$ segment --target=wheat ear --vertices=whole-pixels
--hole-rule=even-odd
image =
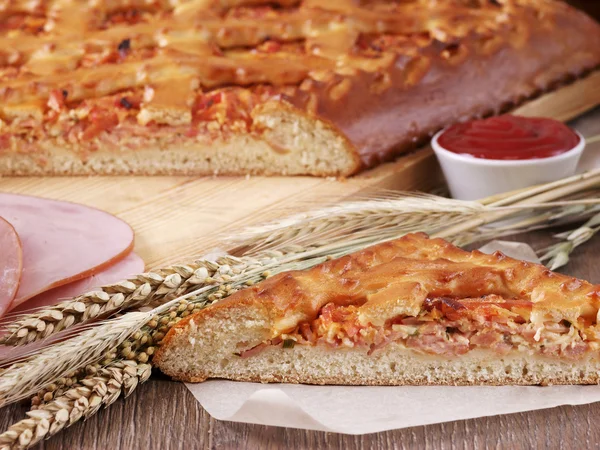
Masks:
[[[496,196],[477,202],[468,202],[443,198],[427,194],[399,193],[396,199],[389,195],[382,199],[351,201],[294,215],[259,226],[248,228],[225,240],[248,254],[266,249],[282,248],[288,245],[320,245],[325,242],[330,244],[339,241],[350,242],[358,239],[366,243],[370,237],[372,243],[386,239],[392,239],[413,231],[422,231],[441,237],[450,237],[514,215],[523,210],[532,209],[547,209],[551,207],[572,205],[576,202],[588,204],[599,203],[599,199],[564,201],[567,196],[600,187],[600,169],[502,196]]]
[[[574,230],[565,232],[555,235],[555,236],[563,241],[555,244],[554,244],[540,251],[540,260],[545,262],[552,271],[569,263],[570,255],[576,248],[589,240],[600,231],[600,212],[592,217],[585,223]]]
[[[100,359],[106,351],[116,346],[132,334],[132,330],[139,329],[146,321],[146,313],[138,312],[132,312],[119,318],[108,321],[104,324],[81,332],[77,337],[52,345],[29,357],[24,361],[13,364],[0,374],[0,406],[28,397],[38,391],[40,386],[46,385],[72,371]]]
[[[0,450],[14,448],[28,448],[41,440],[52,435],[82,418],[91,416],[103,405],[107,406],[113,402],[123,393],[127,396],[150,375],[150,362],[156,347],[160,345],[168,330],[184,317],[197,312],[212,302],[230,295],[243,285],[249,285],[270,275],[268,271],[259,272],[262,267],[255,267],[243,276],[232,277],[211,290],[191,295],[187,299],[183,298],[174,300],[149,312],[146,323],[137,330],[133,330],[127,339],[104,354],[100,363],[94,363],[70,373],[65,373],[32,398],[32,410],[27,414],[28,418],[16,423],[0,436]],[[265,267],[276,265],[279,258],[287,258],[281,271],[288,269],[311,267],[327,258],[321,256],[310,258],[306,261],[301,261],[305,255],[293,256],[273,252],[268,260],[262,261]],[[49,351],[44,349],[42,355]],[[0,373],[0,381],[4,375]],[[25,370],[21,366],[18,370]]]
[[[269,248],[284,248],[290,245],[300,246],[330,244],[340,240],[361,239],[367,236],[374,236],[378,239],[384,238],[383,234],[387,231],[391,237],[416,231],[424,231],[442,228],[479,215],[487,209],[478,203],[448,199],[425,194],[401,193],[394,199],[390,198],[347,202],[297,214],[259,226],[249,227],[233,236],[226,237],[224,241],[233,246],[243,247],[246,252],[250,254]]]
[[[6,431],[0,435],[0,450],[28,448],[53,435],[83,418],[87,419],[98,411],[100,407],[111,405],[121,394],[126,397],[132,393],[138,385],[146,381],[151,375],[151,364],[143,364],[130,360],[114,360],[105,367],[89,366],[87,375],[80,379],[65,391],[55,393],[52,399],[46,401],[38,399],[37,405],[33,405],[32,410],[26,413],[28,418],[15,423]]]
[[[583,174],[568,178],[569,182],[565,182],[566,179],[532,188],[528,191],[522,191],[511,198],[502,200],[498,203],[511,207],[532,208],[536,205],[543,205],[558,199],[563,199],[571,195],[600,187],[600,168]],[[460,234],[506,218],[514,214],[514,210],[502,208],[498,210],[493,210],[486,214],[443,229],[433,235],[439,237],[446,238]],[[562,202],[563,206],[569,206],[568,202]],[[597,203],[600,199],[595,199]],[[549,190],[546,188],[552,186]]]
[[[215,283],[215,278],[224,273],[240,273],[248,267],[256,264],[256,259],[248,257],[238,258],[229,255],[218,257],[215,261],[203,259],[184,265],[178,265],[152,272],[144,273],[112,285],[108,285],[53,306],[47,307],[14,317],[8,316],[3,320],[12,320],[0,328],[0,334],[4,334],[0,341],[4,345],[24,345],[43,339],[81,324],[100,318],[109,317],[117,312],[147,305],[157,299],[163,302],[184,295],[193,290]]]
[[[269,256],[263,256],[260,261],[238,274],[232,273],[221,273],[212,285],[204,286],[176,299],[167,302],[147,312],[130,312],[120,317],[106,321],[86,330],[67,340],[36,351],[10,366],[0,374],[0,407],[10,403],[33,395],[45,386],[73,371],[99,360],[106,351],[116,347],[124,341],[137,334],[144,324],[150,324],[156,316],[159,320],[159,325],[172,326],[175,322],[169,319],[178,320],[176,312],[171,312],[172,308],[188,298],[194,298],[196,303],[204,305],[225,297],[245,286],[250,285],[262,280],[271,274],[297,269],[301,270],[323,262],[328,256],[323,254],[328,248],[320,248],[297,254],[283,254],[279,252],[271,252]],[[345,247],[337,250],[336,256],[356,251],[357,247]],[[163,315],[168,312],[168,316]]]
[[[101,406],[109,406],[121,395],[128,396],[142,383],[149,378],[151,371],[150,361],[154,353],[155,346],[159,346],[166,332],[179,320],[204,308],[210,301],[200,296],[189,300],[182,299],[178,301],[161,314],[155,316],[123,343],[105,354],[99,363],[91,364],[59,379],[32,397],[31,411],[27,413],[28,418],[15,423],[6,431],[0,435],[0,450],[29,448],[41,440],[46,439],[83,418],[87,419],[98,411]],[[232,294],[233,290],[224,290],[220,293],[225,297]]]
[[[81,383],[81,379],[94,375],[102,369],[123,361],[127,361],[131,364],[145,364],[150,362],[155,352],[156,348],[162,344],[162,340],[170,328],[183,318],[196,313],[212,302],[200,296],[189,300],[182,299],[160,314],[153,317],[141,328],[118,346],[106,353],[100,361],[68,374],[47,386],[31,398],[32,409],[37,409],[39,405],[46,403],[62,395],[69,390]],[[229,296],[236,291],[231,289],[222,291],[223,298]]]
[[[129,396],[138,386],[149,378],[151,371],[150,361],[154,353],[155,347],[159,345],[167,331],[179,320],[198,311],[211,302],[201,296],[188,301],[181,299],[161,314],[152,317],[140,330],[134,333],[125,341],[105,354],[100,362],[92,364],[59,378],[31,398],[31,411],[27,413],[28,418],[17,422],[0,435],[0,450],[32,447],[42,439],[46,439],[83,418],[87,419],[98,411],[101,406],[107,407],[115,401],[120,395]],[[221,295],[226,296],[230,295],[235,291],[223,289]]]
[[[590,215],[599,210],[597,205],[583,205],[575,204],[552,209],[533,215],[525,214],[521,216],[516,216],[507,223],[503,224],[493,224],[493,226],[482,226],[447,237],[454,244],[458,246],[465,246],[477,242],[487,241],[503,237],[562,225],[568,222],[579,221],[583,221],[590,217]]]

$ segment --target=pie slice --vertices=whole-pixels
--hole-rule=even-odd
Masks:
[[[598,310],[600,302],[600,286],[553,272],[541,265],[511,259],[499,252],[492,255],[464,251],[441,239],[429,239],[425,234],[411,234],[320,265],[309,270],[282,273],[244,290],[183,320],[170,330],[154,360],[162,371],[179,380],[199,382],[213,377],[247,381],[363,385],[574,384],[594,384],[600,382]]]

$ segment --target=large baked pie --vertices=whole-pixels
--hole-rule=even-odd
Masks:
[[[440,128],[455,121],[494,113],[600,65],[600,25],[561,1],[541,0],[169,0],[11,0],[0,3],[0,174],[200,174],[229,173],[348,175],[401,153]]]
[[[268,382],[376,385],[432,384],[594,384],[600,382],[600,330],[597,319],[600,302],[600,286],[550,271],[544,266],[512,259],[500,253],[490,255],[464,251],[440,239],[429,239],[423,234],[412,234],[317,266],[309,270],[282,273],[241,291],[181,321],[169,331],[154,360],[162,371],[178,379],[195,382],[213,378]]]

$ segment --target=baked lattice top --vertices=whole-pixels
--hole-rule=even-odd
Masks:
[[[273,98],[287,98],[308,111],[318,112],[321,101],[341,101],[361,74],[370,74],[369,89],[378,95],[391,87],[390,69],[402,65],[405,87],[416,83],[426,74],[430,58],[446,59],[450,64],[459,63],[470,53],[490,53],[504,45],[519,46],[527,37],[528,23],[545,23],[544,14],[554,14],[561,4],[538,0],[340,0],[336,1],[190,0],[53,0],[7,0],[0,2],[0,108],[3,122],[26,128],[35,123],[83,122],[78,138],[92,138],[100,131],[130,120],[140,125],[190,126],[205,120],[236,121],[243,127],[253,104]]]
[[[517,311],[525,321],[541,324],[547,321],[558,322],[565,319],[572,323],[595,324],[600,304],[600,287],[572,277],[552,272],[542,265],[512,259],[499,252],[490,255],[477,251],[465,251],[441,239],[429,239],[424,233],[416,233],[370,247],[347,256],[327,262],[305,271],[284,272],[237,293],[217,304],[213,308],[226,308],[232,304],[255,304],[266,310],[271,320],[273,337],[292,330],[301,322],[314,320],[328,303],[335,307],[352,307],[354,314],[362,324],[381,326],[400,316],[417,316],[424,311],[440,309],[454,315],[468,313],[480,318],[497,312],[498,308]]]

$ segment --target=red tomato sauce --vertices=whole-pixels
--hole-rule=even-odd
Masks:
[[[530,118],[506,115],[457,124],[452,126],[439,136],[438,143],[445,149],[454,153],[471,155],[477,158],[499,160],[520,160],[544,158],[558,155],[573,149],[580,141],[579,136],[566,125],[553,119],[543,118]]]

